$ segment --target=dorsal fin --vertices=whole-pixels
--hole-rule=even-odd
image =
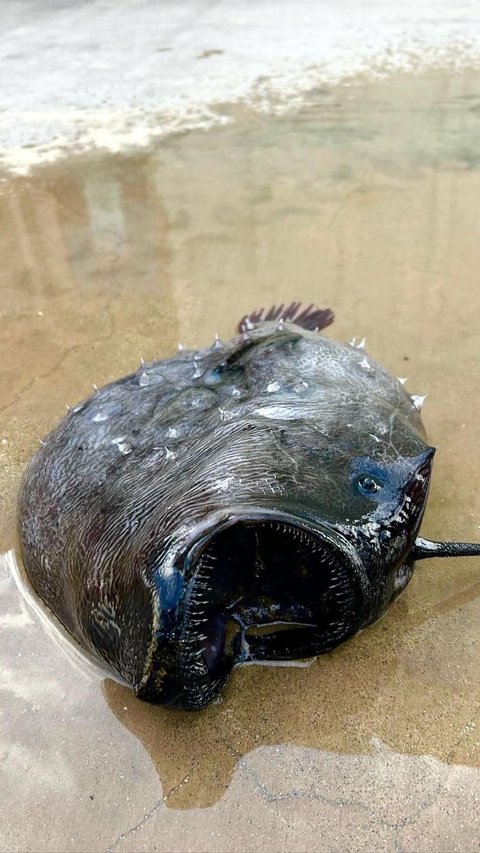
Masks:
[[[318,308],[313,304],[306,306],[299,302],[292,302],[288,307],[283,304],[277,306],[273,306],[266,310],[263,308],[244,316],[240,322],[238,327],[240,332],[246,332],[250,330],[263,322],[278,321],[282,320],[292,322],[304,329],[312,331],[316,330],[318,331],[326,327],[332,323],[334,319],[334,313],[329,309],[322,309]]]

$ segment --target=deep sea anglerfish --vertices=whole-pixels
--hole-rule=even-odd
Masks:
[[[366,354],[362,345],[340,343],[318,333],[333,320],[331,312],[293,304],[244,317],[237,337],[198,351],[180,351],[174,358],[142,364],[136,372],[102,388],[71,410],[41,445],[28,466],[21,489],[19,511],[21,554],[28,578],[39,596],[81,646],[108,666],[144,700],[186,708],[202,708],[218,695],[233,667],[239,663],[293,661],[327,652],[381,616],[410,580],[416,559],[480,553],[480,546],[460,543],[434,543],[417,537],[427,498],[434,449],[427,443],[420,416],[422,398],[408,395],[402,384]]]

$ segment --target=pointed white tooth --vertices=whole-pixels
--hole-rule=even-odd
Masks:
[[[66,404],[66,407],[67,411],[71,411],[71,408],[69,404]]]
[[[245,319],[243,324],[246,330],[249,331],[255,329],[255,326],[248,317]]]
[[[426,395],[412,395],[411,398],[412,402],[416,409],[420,411],[425,401],[426,397]]]
[[[142,356],[140,360],[142,368],[145,366],[145,362],[143,357]]]
[[[398,377],[397,380],[400,384],[404,385],[408,380],[407,381],[407,377]]]
[[[184,347],[182,343],[180,342],[178,342],[177,346],[177,350],[180,352],[184,350]]]
[[[357,349],[364,350],[366,346],[366,339],[364,336],[359,343],[356,346]]]
[[[356,348],[356,337],[353,337],[349,343],[350,346]]]
[[[95,382],[94,384],[93,382],[93,387],[95,391],[98,391],[98,387]]]
[[[213,345],[213,349],[219,349],[223,348],[223,343],[220,338],[218,334],[219,333],[215,333],[215,339]]]

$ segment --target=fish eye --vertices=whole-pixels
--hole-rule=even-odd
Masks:
[[[358,490],[363,494],[367,495],[371,495],[381,490],[384,484],[378,479],[370,475],[366,474],[362,474],[355,478],[355,484]]]

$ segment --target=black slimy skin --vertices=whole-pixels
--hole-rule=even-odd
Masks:
[[[218,695],[233,666],[242,662],[292,660],[327,652],[379,617],[410,580],[416,558],[452,554],[447,545],[416,539],[427,497],[434,449],[427,444],[419,413],[419,401],[361,349],[326,338],[313,329],[329,324],[333,315],[296,305],[245,318],[240,336],[197,352],[183,351],[171,359],[143,364],[137,372],[105,386],[72,410],[42,444],[28,466],[20,493],[19,514],[21,552],[26,572],[36,592],[79,643],[127,682],[141,699],[187,708],[202,708]]]

